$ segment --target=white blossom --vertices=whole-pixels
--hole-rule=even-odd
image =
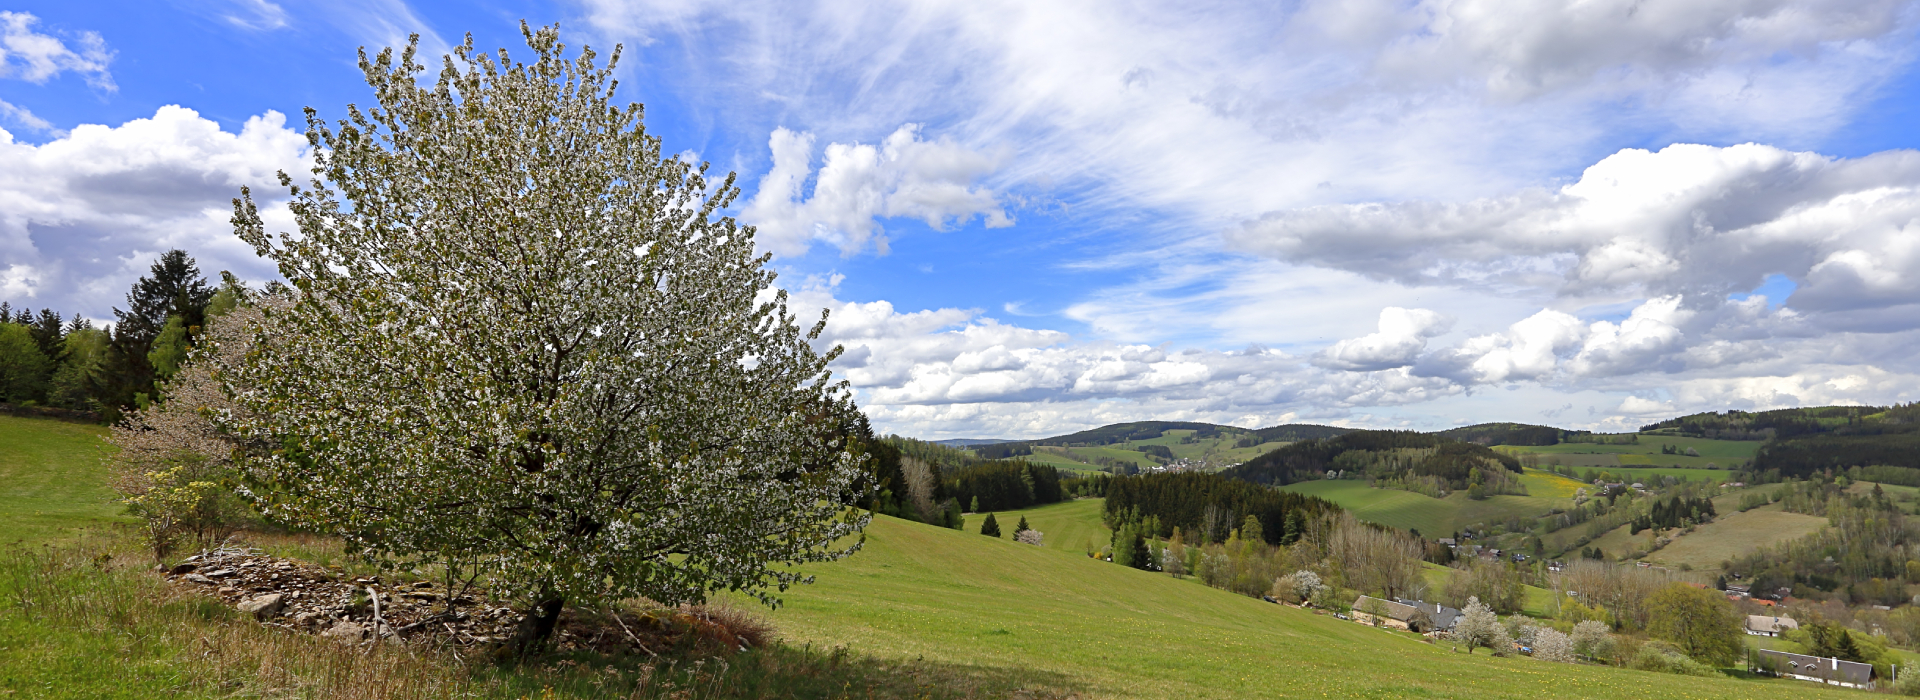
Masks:
[[[436,83],[422,88],[413,46],[360,60],[379,103],[331,126],[308,110],[315,165],[310,185],[291,186],[298,234],[266,232],[249,193],[235,201],[237,234],[273,261],[295,289],[290,307],[269,310],[277,337],[219,372],[243,409],[223,417],[237,434],[276,441],[283,449],[245,461],[271,517],[338,534],[373,555],[451,563],[488,576],[494,591],[532,601],[589,603],[640,597],[667,604],[701,600],[713,589],[742,590],[777,605],[776,592],[808,579],[791,565],[842,558],[856,550],[867,517],[840,505],[865,458],[840,429],[856,412],[847,389],[826,370],[838,349],[821,355],[810,346],[826,317],[803,333],[746,228],[720,213],[738,194],[732,174],[717,183],[643,131],[640,106],[613,104],[612,62],[598,68],[592,50],[567,60],[554,28],[525,32],[538,60],[522,64],[475,51],[470,40],[447,59]]]

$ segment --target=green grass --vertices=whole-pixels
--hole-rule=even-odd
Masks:
[[[1807,535],[1826,527],[1828,523],[1825,518],[1785,512],[1778,503],[1740,513],[1734,508],[1723,508],[1716,500],[1716,509],[1722,514],[1711,522],[1697,527],[1694,532],[1679,537],[1667,546],[1644,557],[1647,561],[1672,567],[1685,564],[1696,570],[1718,570],[1722,562],[1766,546]]]
[[[1618,465],[1658,465],[1670,467],[1677,465],[1683,468],[1704,468],[1711,463],[1725,470],[1738,463],[1749,461],[1757,451],[1761,443],[1756,441],[1736,441],[1651,435],[1641,435],[1639,445],[1605,445],[1581,443],[1565,443],[1549,446],[1503,446],[1498,449],[1514,454],[1537,454],[1542,456],[1542,465],[1548,464],[1552,457],[1559,457],[1563,464],[1581,467],[1604,467]],[[1693,447],[1700,456],[1661,454],[1662,445],[1672,445],[1681,450]]]
[[[849,644],[856,653],[896,659],[923,658],[990,669],[1025,668],[1037,681],[1092,697],[1130,698],[1360,697],[1491,698],[1589,697],[1594,698],[1768,698],[1831,697],[1818,688],[1785,681],[1715,680],[1455,653],[1447,647],[1205,587],[1193,582],[971,534],[881,517],[869,528],[866,549],[848,560],[809,568],[818,580],[785,595],[786,604],[772,616],[792,644]]]
[[[1049,550],[1065,552],[1084,557],[1088,541],[1092,540],[1096,549],[1108,545],[1111,539],[1111,532],[1103,523],[1104,499],[1085,498],[1022,510],[996,513],[995,516],[1005,538],[1010,538],[1021,517],[1027,518],[1030,527],[1043,533],[1042,547]],[[977,533],[985,515],[968,516],[966,526],[968,532]]]
[[[1403,529],[1417,529],[1425,536],[1442,537],[1476,523],[1500,523],[1515,517],[1533,517],[1546,513],[1563,499],[1503,495],[1475,501],[1462,492],[1451,493],[1443,500],[1405,491],[1373,488],[1358,480],[1318,480],[1287,485],[1283,489],[1326,499],[1347,509],[1360,519]]]
[[[783,644],[733,657],[727,671],[653,667],[648,677],[698,683],[700,674],[726,676],[685,694],[654,684],[640,697],[1024,697],[1038,695],[1122,698],[1362,697],[1385,698],[1831,698],[1806,683],[1680,677],[1609,668],[1460,654],[1403,633],[1391,633],[1202,586],[1198,583],[996,539],[881,516],[868,529],[865,549],[845,560],[806,567],[817,581],[782,593],[784,606],[768,614],[784,638]],[[0,556],[0,660],[0,694],[28,697],[627,697],[646,657],[553,659],[534,666],[506,667],[458,662],[439,652],[381,647],[366,652],[241,621],[226,607],[166,592],[123,533],[103,540],[98,524],[64,547],[11,547]],[[42,452],[87,454],[96,435],[54,424],[13,424],[2,449],[17,462],[29,443]],[[41,458],[49,471],[33,498],[84,503],[99,492],[97,462]],[[1026,511],[1034,521],[1067,531],[1089,519],[1098,502],[1078,501]],[[98,513],[77,507],[65,511],[74,522],[99,523]],[[41,536],[62,537],[67,527],[37,529]]]
[[[71,538],[81,530],[102,524],[133,522],[122,515],[124,509],[109,488],[109,468],[106,462],[112,448],[102,440],[108,429],[98,426],[41,419],[0,416],[0,543],[56,541]]]

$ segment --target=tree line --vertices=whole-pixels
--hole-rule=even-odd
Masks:
[[[1330,438],[1297,442],[1263,454],[1221,473],[1227,476],[1259,484],[1275,486],[1328,477],[1329,472],[1364,471],[1367,478],[1416,490],[1467,490],[1478,498],[1500,493],[1524,493],[1517,480],[1508,477],[1523,472],[1519,460],[1483,445],[1459,441],[1445,436],[1407,431],[1357,431]]]
[[[77,313],[66,316],[45,307],[36,314],[25,308],[15,309],[10,302],[0,302],[0,400],[21,408],[48,408],[87,413],[100,422],[116,423],[125,412],[158,399],[158,385],[177,373],[204,327],[211,306],[215,314],[234,307],[245,287],[229,276],[221,287],[209,284],[187,252],[175,249],[163,254],[126,294],[126,309],[114,307],[115,323],[103,329]]]
[[[1062,501],[1067,497],[1058,470],[1053,466],[1017,460],[1001,460],[985,462],[959,469],[947,477],[946,490],[971,512],[1014,510]]]
[[[1339,506],[1316,497],[1263,487],[1244,481],[1201,472],[1179,472],[1115,477],[1106,483],[1105,519],[1114,530],[1129,519],[1155,518],[1156,526],[1142,535],[1146,537],[1171,537],[1173,528],[1182,528],[1190,542],[1221,542],[1250,516],[1259,524],[1263,540],[1269,544],[1288,544],[1302,536],[1307,523],[1327,514],[1340,511]]]

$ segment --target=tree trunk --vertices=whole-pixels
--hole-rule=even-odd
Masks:
[[[518,656],[525,656],[540,652],[544,649],[555,631],[565,598],[557,595],[549,595],[533,604],[526,612],[518,625],[512,638],[508,642],[504,649]]]

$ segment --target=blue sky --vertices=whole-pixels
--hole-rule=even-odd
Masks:
[[[647,105],[647,127],[668,145],[739,173],[744,192],[734,212],[753,224],[799,303],[834,310],[829,336],[850,350],[840,367],[879,428],[925,437],[1032,437],[1122,420],[1181,419],[1259,426],[1291,421],[1430,428],[1501,419],[1616,431],[1687,411],[1920,400],[1920,187],[1915,2],[1752,0],[1531,4],[1460,0],[1193,4],[1174,8],[1094,2],[479,2],[213,0],[151,3],[0,2],[0,254],[0,300],[103,319],[159,251],[182,246],[207,269],[265,281],[271,274],[226,227],[226,203],[242,185],[271,190],[273,171],[302,167],[301,109],[332,118],[370,98],[355,67],[355,48],[394,45],[413,32],[435,53],[471,34],[480,48],[522,47],[517,22],[559,23],[570,45],[622,46],[623,94]]]

